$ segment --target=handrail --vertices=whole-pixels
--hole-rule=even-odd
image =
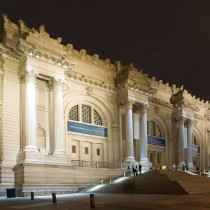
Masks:
[[[120,168],[124,168],[124,167],[121,163],[117,163],[103,162],[91,161],[75,160],[70,161],[72,162],[73,166],[81,167],[96,168],[108,168],[113,169]]]

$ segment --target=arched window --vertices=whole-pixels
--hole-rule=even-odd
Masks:
[[[91,107],[87,105],[82,105],[82,122],[87,123],[91,123]]]
[[[147,130],[148,136],[152,136],[161,137],[161,132],[159,126],[153,121],[148,121],[147,124]]]
[[[94,124],[97,125],[102,125],[102,121],[100,116],[96,110],[94,110]]]
[[[76,106],[72,107],[69,113],[69,118],[70,120],[79,121],[78,109],[78,105],[74,105]]]
[[[69,120],[78,121],[85,123],[98,125],[102,126],[102,121],[101,117],[97,111],[91,106],[83,104],[79,105],[76,105],[71,108],[69,112]]]

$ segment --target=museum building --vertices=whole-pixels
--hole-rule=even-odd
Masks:
[[[72,44],[62,45],[60,37],[56,39],[50,37],[42,24],[38,29],[30,28],[21,20],[16,23],[11,22],[7,15],[3,14],[0,29],[0,187],[0,195],[5,195],[5,189],[9,187],[15,187],[17,194],[23,196],[30,192],[45,193],[54,191],[59,192],[76,192],[84,186],[121,175],[127,170],[127,166],[141,163],[143,170],[148,170],[152,167],[174,166],[179,169],[187,165],[190,171],[198,167],[202,170],[208,168],[210,151],[210,119],[209,102],[201,100],[192,95],[182,87],[170,86],[151,77],[136,68],[132,63],[128,66],[122,65],[119,60],[111,64],[110,59],[101,60],[98,54],[90,55],[83,49],[75,50]]]

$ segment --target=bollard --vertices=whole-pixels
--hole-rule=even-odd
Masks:
[[[110,178],[110,184],[112,184],[112,180]]]
[[[94,194],[90,194],[90,207],[95,208],[95,195]]]
[[[31,200],[34,200],[34,192],[31,192]]]
[[[125,178],[125,174],[124,172],[124,176]]]
[[[101,184],[103,184],[103,180],[101,180]]]
[[[56,197],[56,193],[52,193],[52,197],[53,203],[57,203]]]

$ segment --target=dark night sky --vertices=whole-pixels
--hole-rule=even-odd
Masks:
[[[210,101],[210,0],[107,0],[21,0],[0,0],[0,13],[6,13],[12,21],[16,23],[21,18],[31,28],[33,27],[37,29],[41,24],[45,25],[46,30],[52,38],[62,37],[62,44],[72,43],[77,50],[86,49],[89,55],[98,54],[101,59],[110,58],[112,63],[119,60],[125,65],[129,65],[132,61],[139,70],[141,69],[151,77],[155,77],[165,83],[181,85],[198,98]]]

